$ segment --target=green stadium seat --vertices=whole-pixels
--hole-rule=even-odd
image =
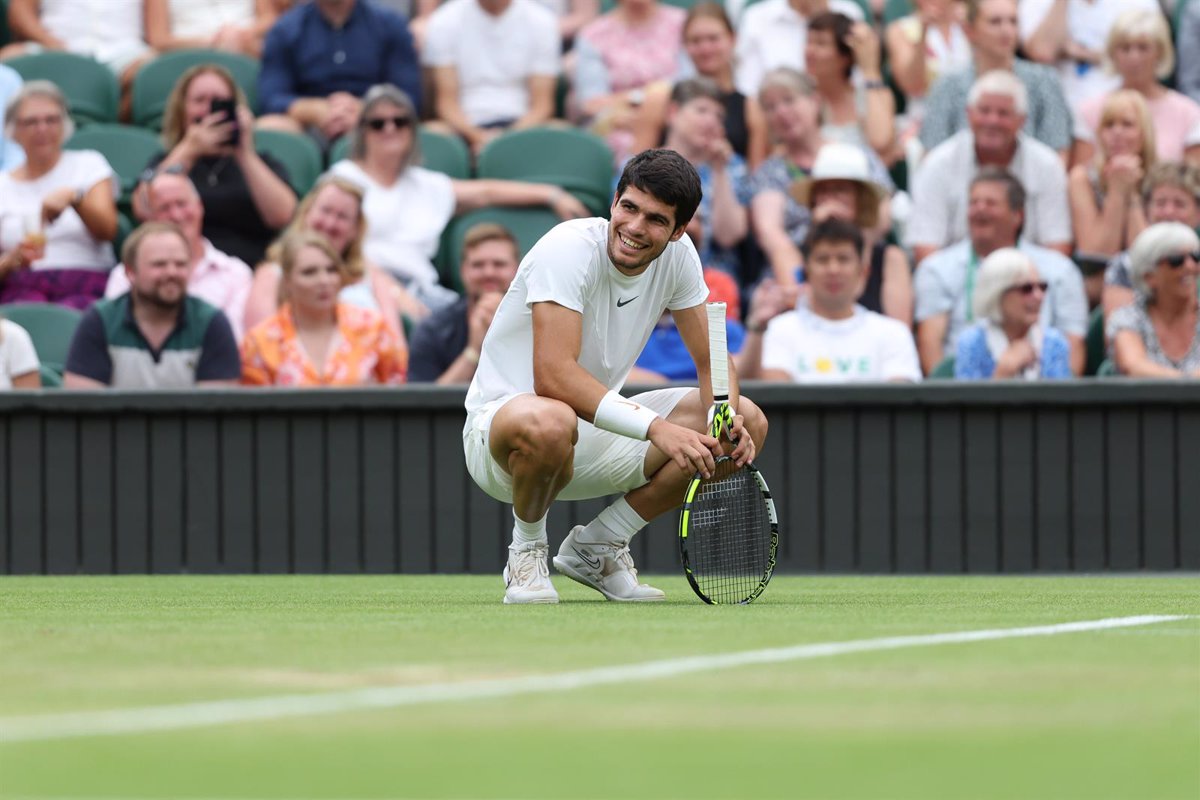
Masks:
[[[39,366],[39,370],[42,388],[60,388],[62,385],[62,373],[53,367],[42,362]]]
[[[595,213],[605,215],[611,204],[613,185],[613,155],[604,140],[586,131],[565,128],[543,127],[508,132],[492,140],[480,153],[477,173],[480,178],[519,180],[559,185],[576,196]]]
[[[0,306],[0,315],[18,324],[29,333],[40,361],[61,374],[74,332],[82,316],[81,312],[67,307],[51,304],[34,303],[24,304],[19,303]]]
[[[884,27],[896,20],[913,14],[915,10],[911,0],[886,0],[883,10],[882,19]]]
[[[1091,312],[1085,341],[1086,347],[1086,362],[1084,376],[1096,375],[1101,365],[1107,357],[1107,350],[1105,336],[1103,307],[1098,307]]]
[[[465,143],[459,137],[440,133],[421,127],[418,131],[418,139],[421,152],[421,165],[428,169],[441,172],[455,179],[469,179],[471,175],[471,155]],[[349,157],[350,137],[346,136],[336,141],[329,151],[329,165]]]
[[[96,150],[104,156],[117,174],[121,188],[120,207],[127,212],[130,208],[132,193],[149,160],[164,149],[161,142],[155,134],[145,129],[131,126],[114,124],[94,124],[78,130],[64,146],[71,150]]]
[[[243,92],[251,109],[257,110],[256,88],[260,63],[256,59],[229,52],[199,48],[174,51],[157,57],[141,68],[135,76],[132,88],[132,114],[134,124],[155,130],[160,130],[167,100],[179,77],[193,66],[211,63],[227,68]]]
[[[546,208],[508,208],[490,207],[470,212],[454,219],[447,227],[437,261],[442,284],[461,293],[463,289],[459,272],[463,239],[467,231],[475,225],[484,222],[498,223],[508,229],[517,240],[521,258],[548,231],[561,221],[556,214]]]
[[[941,380],[954,379],[955,375],[955,365],[956,361],[954,356],[946,356],[931,372],[927,378],[931,380]]]
[[[109,69],[92,58],[67,52],[48,51],[40,53],[16,57],[5,62],[23,77],[24,82],[41,79],[55,83],[66,97],[72,117],[79,126],[95,123],[113,123],[117,121],[120,91],[117,80]]]
[[[0,0],[0,46],[9,44],[12,40],[12,36],[8,21],[8,0]]]
[[[1097,378],[1104,378],[1121,377],[1122,373],[1118,369],[1114,360],[1105,358],[1100,364],[1095,374]]]
[[[255,148],[259,151],[271,155],[286,167],[293,190],[301,197],[308,193],[322,172],[322,155],[315,142],[307,135],[268,130],[260,130],[254,132]]]

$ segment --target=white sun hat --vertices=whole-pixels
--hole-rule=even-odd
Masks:
[[[871,178],[868,157],[862,148],[848,143],[833,142],[823,145],[819,151],[809,175],[797,178],[791,184],[790,191],[793,198],[803,206],[810,207],[814,186],[822,181],[850,181],[859,184],[859,205],[856,223],[863,229],[873,228],[878,221],[879,205],[888,196],[885,189]]]

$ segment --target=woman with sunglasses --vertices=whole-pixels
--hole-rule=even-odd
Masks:
[[[419,166],[420,156],[416,126],[417,114],[410,98],[394,85],[384,84],[372,87],[365,96],[359,122],[350,134],[350,158],[332,165],[330,172],[362,187],[365,195],[364,210],[368,225],[365,246],[366,257],[396,278],[422,305],[422,314],[453,303],[458,294],[438,284],[438,273],[432,262],[445,228],[454,216],[485,206],[550,206],[563,220],[590,215],[585,207],[566,191],[554,185],[497,180],[459,180]]]
[[[1200,377],[1200,317],[1198,313],[1197,278],[1200,273],[1200,239],[1194,230],[1181,223],[1167,222],[1150,226],[1138,236],[1130,250],[1131,275],[1137,298],[1133,304],[1118,309],[1109,316],[1106,333],[1112,344],[1112,353],[1118,370],[1126,376],[1161,378]]]
[[[1041,312],[1049,284],[1041,278],[1035,266],[1025,254],[1015,248],[1003,248],[993,252],[983,260],[976,275],[976,284],[973,297],[974,313],[979,322],[962,332],[958,338],[955,357],[955,378],[968,380],[991,379],[1065,379],[1073,376],[1069,364],[1070,346],[1064,335],[1041,322]]]

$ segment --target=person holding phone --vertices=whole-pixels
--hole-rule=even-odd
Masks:
[[[229,72],[214,63],[192,67],[179,78],[168,99],[163,120],[163,141],[166,151],[151,160],[134,195],[134,213],[143,220],[148,218],[146,187],[157,171],[174,171],[187,174],[198,189],[205,210],[203,235],[218,249],[252,265],[261,261],[267,247],[294,215],[297,199],[288,183],[285,168],[268,155],[256,152],[253,140],[254,118],[240,89]]]

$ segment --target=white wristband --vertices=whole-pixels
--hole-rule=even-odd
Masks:
[[[594,419],[595,427],[631,438],[642,440],[647,439],[648,428],[659,415],[653,411],[610,390],[604,396],[597,407]]]

